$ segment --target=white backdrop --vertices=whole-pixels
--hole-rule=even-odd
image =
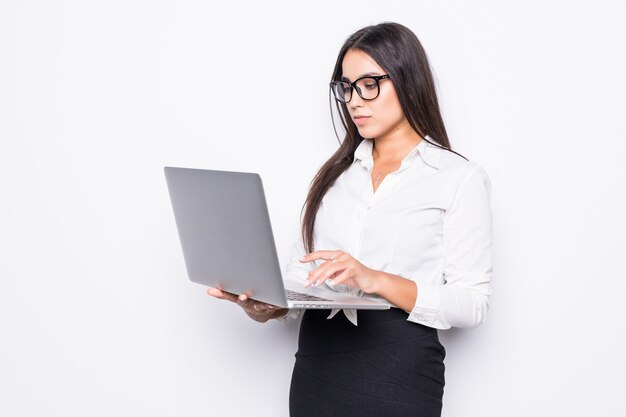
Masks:
[[[626,229],[625,158],[626,75],[624,3],[617,1],[353,1],[301,4],[285,1],[211,3],[204,1],[2,1],[0,5],[0,415],[5,416],[242,416],[287,416],[289,383],[297,342],[298,323],[261,325],[248,319],[238,307],[207,297],[204,287],[188,282],[162,169],[166,165],[259,172],[264,180],[279,254],[284,267],[297,231],[299,214],[310,179],[337,146],[329,116],[327,85],[339,48],[348,35],[362,26],[389,20],[407,25],[417,34],[428,53],[437,79],[443,113],[454,149],[482,165],[492,179],[495,238],[494,291],[486,323],[476,329],[439,331],[447,353],[443,416],[626,416],[622,395],[625,372],[624,310]]]

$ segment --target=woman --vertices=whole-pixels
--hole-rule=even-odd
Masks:
[[[414,33],[398,23],[383,23],[361,29],[349,37],[341,49],[332,76],[331,89],[347,134],[335,154],[323,165],[311,183],[302,224],[302,238],[294,246],[294,255],[287,268],[286,279],[294,279],[306,286],[318,285],[372,299],[384,299],[395,307],[381,311],[344,309],[342,316],[335,310],[304,310],[290,392],[290,416],[441,416],[446,351],[439,341],[437,329],[476,327],[485,320],[490,292],[492,236],[490,200],[491,184],[484,168],[451,150],[426,54]],[[261,322],[299,316],[303,310],[290,311],[211,288],[208,294],[238,303],[250,317]]]

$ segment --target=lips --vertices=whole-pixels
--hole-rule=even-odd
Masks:
[[[371,117],[369,116],[364,116],[358,115],[360,116],[354,116],[353,119],[355,124],[360,125],[365,124],[368,120]]]

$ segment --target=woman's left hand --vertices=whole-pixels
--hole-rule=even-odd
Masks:
[[[366,293],[375,293],[378,288],[380,278],[378,272],[363,265],[349,254],[339,250],[322,250],[312,252],[302,257],[299,261],[303,263],[310,262],[319,259],[323,259],[327,261],[309,273],[309,277],[305,283],[305,287],[322,285],[327,280],[329,280],[328,284],[332,286],[339,284],[345,284],[350,286],[359,288]]]

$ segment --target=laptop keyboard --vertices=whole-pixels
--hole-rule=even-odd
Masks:
[[[289,290],[285,290],[286,295],[288,300],[295,301],[333,301],[331,300],[314,296],[313,295],[305,294]]]

